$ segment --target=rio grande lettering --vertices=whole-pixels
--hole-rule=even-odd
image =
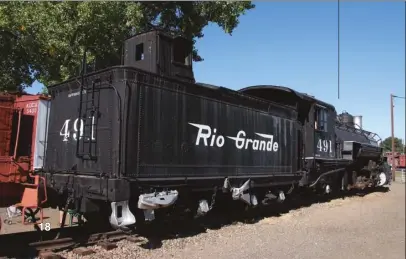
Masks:
[[[274,136],[269,134],[255,133],[257,135],[268,140],[264,140],[245,138],[246,134],[244,130],[240,130],[235,137],[227,136],[225,137],[234,141],[237,149],[246,149],[251,148],[252,150],[269,151],[277,152],[279,147],[278,142],[274,141]],[[221,148],[225,143],[225,138],[221,135],[216,135],[216,129],[212,130],[210,126],[201,124],[189,123],[188,124],[198,128],[199,129],[197,135],[195,144],[199,146],[202,142],[204,146],[216,146]]]

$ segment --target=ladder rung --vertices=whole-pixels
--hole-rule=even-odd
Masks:
[[[92,107],[87,107],[89,108],[84,110],[86,111],[94,111],[94,113],[96,109],[97,109],[99,108],[94,106]]]
[[[87,91],[86,96],[82,100],[83,109],[81,110],[83,122],[83,134],[81,140],[81,155],[83,159],[97,159],[95,147],[98,141],[92,140],[92,129],[97,126],[98,119],[95,120],[88,115],[98,114],[99,106],[95,106],[98,104],[98,100],[95,98],[94,93],[98,92],[102,89],[95,87],[88,87],[84,89]]]

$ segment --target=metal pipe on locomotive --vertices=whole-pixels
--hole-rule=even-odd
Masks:
[[[360,184],[373,185],[388,185],[389,179],[382,156],[382,149],[377,146],[369,132],[338,120],[334,106],[288,88],[268,85],[248,87],[237,91],[217,86],[195,83],[192,66],[192,42],[182,37],[176,37],[158,30],[154,30],[133,36],[125,41],[122,64],[89,72],[80,80],[72,79],[48,88],[52,97],[45,164],[42,173],[48,184],[48,201],[51,206],[72,207],[91,221],[103,218],[116,228],[128,227],[139,221],[154,219],[154,213],[166,208],[176,208],[185,206],[200,214],[205,214],[214,206],[221,206],[221,202],[214,204],[219,194],[229,199],[240,200],[250,206],[269,204],[270,200],[281,201],[296,188],[318,188],[327,192],[343,189]]]

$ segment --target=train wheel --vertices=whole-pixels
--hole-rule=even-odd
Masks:
[[[356,186],[357,182],[357,178],[358,178],[357,176],[357,172],[353,171],[351,174],[352,184],[351,182],[352,186]]]
[[[101,203],[97,204],[99,209],[98,211],[83,213],[83,217],[85,218],[86,222],[84,226],[91,229],[104,229],[106,230],[111,228],[111,225],[109,220],[111,213],[111,209],[109,208],[109,204],[105,203]]]
[[[344,192],[348,191],[348,185],[349,183],[348,178],[349,178],[348,176],[348,172],[344,172],[344,173],[341,178],[341,191],[345,191]]]
[[[377,185],[380,186],[382,186],[387,183],[387,178],[385,173],[383,172],[381,172],[378,177],[378,181]]]

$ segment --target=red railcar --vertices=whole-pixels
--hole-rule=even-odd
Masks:
[[[47,123],[50,102],[48,97],[41,95],[19,94],[10,94],[2,93],[0,96],[0,204],[6,206],[20,200],[24,188],[19,184],[26,182],[29,171],[42,167],[46,141]]]
[[[399,168],[406,168],[406,154],[403,154],[399,156]]]
[[[393,164],[396,168],[400,168],[402,169],[406,168],[406,154],[402,154],[398,152],[395,152],[394,157],[393,159],[392,156],[392,152],[386,152],[385,155],[388,159],[388,163],[392,166]],[[394,162],[391,161],[394,160]]]

